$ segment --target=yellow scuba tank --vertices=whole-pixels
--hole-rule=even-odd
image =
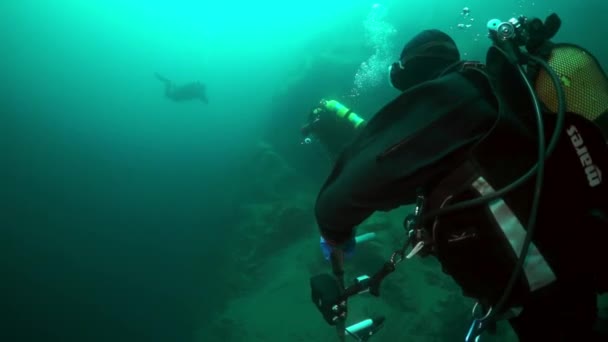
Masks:
[[[595,57],[585,49],[572,44],[555,44],[552,48],[547,62],[559,77],[566,99],[566,111],[578,114],[595,123],[600,127],[608,140],[608,78]],[[534,80],[534,87],[540,99],[547,108],[553,112],[557,112],[558,104],[557,92],[548,73],[541,69]]]
[[[335,100],[321,100],[321,106],[327,110],[336,114],[338,118],[343,119],[351,125],[356,129],[360,127],[365,121],[365,120],[348,108],[339,102]]]
[[[365,125],[365,120],[348,108],[336,100],[327,100],[323,99],[318,106],[310,112],[308,122],[301,129],[304,139],[303,143],[308,144],[312,142],[312,135],[320,142],[330,155],[333,158],[337,157],[347,144],[354,139],[358,132]]]

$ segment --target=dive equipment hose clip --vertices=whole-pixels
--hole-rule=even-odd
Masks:
[[[492,312],[493,308],[491,306],[485,314],[481,311],[480,314],[476,314],[479,310],[484,310],[480,307],[479,302],[476,302],[472,310],[472,316],[473,320],[469,329],[465,337],[465,342],[478,342],[482,331],[485,330],[485,324],[492,324],[495,322],[486,322]]]
[[[432,238],[427,230],[422,223],[422,216],[425,209],[426,199],[421,189],[417,189],[417,193],[416,204],[414,212],[406,217],[404,221],[404,227],[408,235],[403,247],[403,248],[394,252],[391,261],[395,259],[397,263],[405,259],[409,259],[416,255],[426,256],[430,253],[430,249],[432,245]],[[412,249],[406,256],[405,252],[410,245]],[[399,260],[395,258],[399,256]]]

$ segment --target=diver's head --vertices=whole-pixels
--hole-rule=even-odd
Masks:
[[[389,79],[392,86],[397,89],[404,91],[411,87],[439,76],[448,67],[460,61],[460,54],[456,45],[452,38],[442,31],[434,30],[425,30],[413,37],[403,48],[399,61],[392,64],[389,69]]]

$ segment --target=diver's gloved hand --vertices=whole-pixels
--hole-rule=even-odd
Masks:
[[[338,245],[333,244],[328,242],[321,235],[320,241],[320,245],[325,259],[329,261],[332,253],[335,249],[343,249],[344,255],[348,258],[353,257],[355,248],[356,242],[354,237],[342,244]]]

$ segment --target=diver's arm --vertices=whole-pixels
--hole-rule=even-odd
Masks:
[[[369,146],[362,150],[349,156],[345,153],[337,164],[318,196],[315,209],[316,218],[322,235],[326,240],[339,244],[345,242],[354,235],[354,228],[376,211],[388,211],[403,205],[414,203],[419,189],[434,184],[448,172],[461,165],[469,156],[469,147],[485,134],[494,121],[495,114],[469,112],[465,110],[453,112],[439,119],[381,154],[364,152],[374,149]],[[379,133],[378,137],[373,139],[372,144],[380,141],[383,134]]]
[[[408,160],[413,163],[411,168],[402,167],[400,172],[386,172],[386,169],[398,170],[402,165],[393,161],[386,161],[372,164],[368,167],[357,170],[348,169],[344,172],[339,172],[335,178],[326,184],[317,198],[315,209],[316,218],[321,234],[329,243],[338,244],[344,243],[354,236],[354,229],[376,211],[388,211],[403,205],[415,203],[419,188],[432,184],[444,174],[460,165],[468,156],[466,148],[471,140],[466,139],[459,143],[454,141],[452,146],[446,146],[445,150],[446,156],[437,160],[433,155],[422,156],[417,160]],[[453,146],[460,144],[462,148],[454,150]],[[420,145],[416,146],[412,145],[407,147],[421,149]],[[416,144],[417,140],[413,139],[411,144]]]

